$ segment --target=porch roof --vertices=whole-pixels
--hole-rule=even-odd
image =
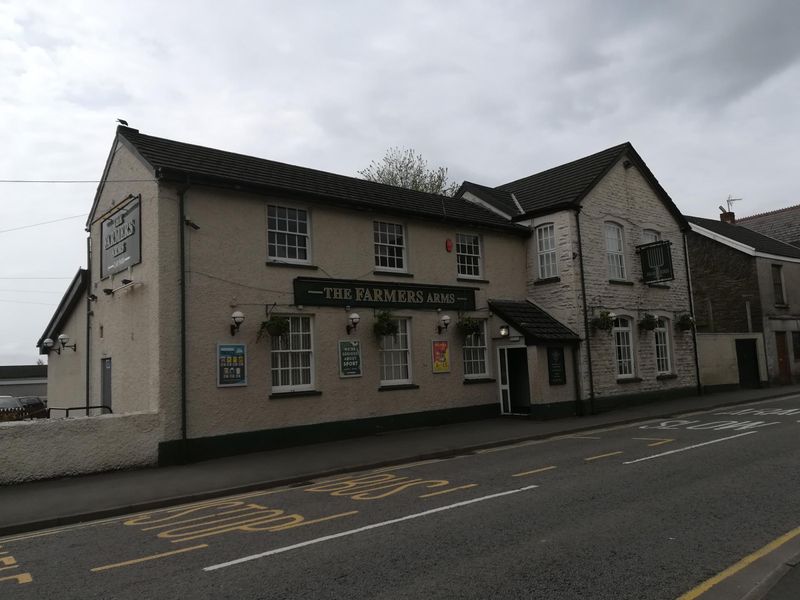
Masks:
[[[514,328],[524,335],[527,346],[545,342],[577,343],[580,339],[578,335],[553,317],[545,311],[528,300],[523,301],[492,299],[488,303],[492,311]]]

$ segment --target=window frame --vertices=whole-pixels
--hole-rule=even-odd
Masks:
[[[779,306],[784,306],[788,304],[788,299],[786,293],[786,288],[783,276],[783,266],[778,264],[771,264],[771,276],[774,301],[774,305]],[[778,292],[780,290],[780,297],[779,299]],[[777,274],[777,280],[776,277],[776,272]]]
[[[657,375],[668,375],[673,373],[673,367],[670,328],[670,320],[664,317],[656,316],[657,324],[653,331],[654,333],[654,344]],[[660,361],[666,361],[666,371],[660,368]],[[659,357],[659,348],[663,348],[664,356]],[[663,343],[659,343],[659,335],[663,335]]]
[[[619,223],[612,221],[605,221],[604,228],[606,252],[606,259],[609,279],[619,281],[628,281],[625,259],[625,244],[624,227]],[[609,233],[612,228],[619,233],[618,239],[620,250],[610,248],[609,240]],[[614,266],[619,267],[619,273],[612,271],[612,257],[618,258],[619,264]]]
[[[290,324],[290,331],[284,336],[276,338],[271,338],[270,357],[270,380],[272,393],[288,393],[315,390],[316,375],[315,368],[314,335],[314,321],[312,316],[291,314],[292,315],[279,315],[289,320]],[[288,355],[291,364],[293,355],[308,354],[309,370],[309,383],[303,384],[276,385],[275,367],[274,360],[276,355]],[[292,330],[293,319],[308,320],[309,349],[300,348],[296,349],[291,348],[293,340],[293,334],[296,335],[305,333],[302,329],[298,332]],[[300,369],[301,373],[305,366],[301,364],[297,365],[290,364],[288,368],[282,368],[278,364],[277,371],[288,370],[290,381],[293,369]],[[289,348],[283,347],[287,339]]]
[[[380,220],[373,220],[373,244],[374,268],[379,271],[404,273],[408,272],[407,231],[406,224]],[[403,266],[399,267],[392,267],[380,265],[379,260],[380,256],[378,250],[379,245],[391,248],[401,248],[400,260]],[[389,225],[400,228],[400,235],[402,239],[402,245],[379,242],[376,237],[383,233],[388,236],[389,232],[382,232],[378,230],[378,225]],[[385,258],[393,258],[397,260],[397,256],[391,256],[387,254]]]
[[[482,238],[479,234],[465,233],[457,232],[455,245],[456,249],[457,277],[469,279],[481,279],[483,276],[483,242]],[[460,237],[465,237],[474,238],[476,244],[463,244],[466,245],[473,245],[477,247],[477,254],[462,253],[458,251],[462,245],[460,241]],[[468,274],[461,271],[462,266],[467,267],[471,267],[474,265],[462,264],[458,259],[462,256],[473,258],[477,258],[476,263],[474,266],[477,270],[477,274]]]
[[[614,318],[611,332],[612,334],[614,367],[617,379],[632,379],[636,377],[636,364],[634,350],[633,323],[633,318],[622,315]],[[630,373],[620,373],[620,363],[626,361],[630,363]],[[620,346],[618,335],[627,335],[627,346]],[[620,358],[620,349],[627,348],[629,356],[626,360],[624,357]],[[627,322],[627,326],[621,326],[616,323],[623,320]]]
[[[535,227],[535,237],[538,275],[540,280],[555,278],[559,276],[559,270],[555,226],[553,222],[543,223]],[[552,241],[552,248],[542,250],[542,241],[541,232],[549,229],[552,235],[548,238]],[[548,267],[552,267],[552,273],[547,269],[543,269],[543,259],[548,260]]]
[[[413,380],[411,349],[411,317],[397,317],[393,320],[398,324],[398,333],[394,336],[382,336],[379,346],[379,351],[378,362],[380,387],[388,387],[406,385],[412,384]],[[405,352],[405,366],[407,370],[407,377],[399,379],[384,379],[384,369],[389,368],[395,368],[396,364],[387,366],[384,361],[389,352],[394,353]],[[387,340],[391,339],[393,344],[396,342],[395,337],[405,335],[406,345],[404,348],[385,348]],[[401,323],[405,323],[405,332],[401,331],[402,327]],[[403,363],[398,363],[402,366]]]
[[[266,207],[267,257],[267,261],[271,263],[304,264],[303,265],[311,264],[312,241],[311,230],[311,214],[308,208],[276,203],[272,203],[268,202]],[[270,238],[271,232],[280,235],[303,237],[305,240],[306,259],[275,256],[271,255],[270,250],[271,243]],[[270,208],[298,211],[305,213],[305,218],[306,232],[302,233],[270,228]],[[290,246],[285,243],[282,247],[288,249]],[[275,246],[277,250],[278,245],[276,240]],[[291,246],[300,249],[300,246]],[[275,219],[281,218],[276,215]]]
[[[477,335],[482,337],[483,344],[468,344],[468,341],[473,341],[477,334],[464,335],[462,347],[462,362],[464,377],[466,379],[478,379],[490,377],[489,358],[489,350],[487,332],[487,321],[482,319],[480,322],[481,332]],[[478,363],[482,362],[483,367],[483,371],[479,372],[467,373],[467,363]],[[478,351],[483,350],[483,356],[482,361],[477,360],[473,358],[467,358],[467,351]]]

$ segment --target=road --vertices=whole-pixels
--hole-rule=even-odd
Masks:
[[[105,520],[0,538],[0,598],[224,598],[247,599],[308,598],[410,598],[674,599],[800,525],[800,443],[800,396],[728,408],[507,446],[451,458],[381,469]]]

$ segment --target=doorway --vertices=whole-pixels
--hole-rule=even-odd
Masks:
[[[735,342],[739,381],[740,387],[747,388],[755,388],[760,387],[760,381],[757,350],[757,344],[755,339],[737,339]]]
[[[101,404],[110,408],[111,410],[112,404],[112,358],[103,358],[101,361]]]
[[[527,358],[527,347],[498,347],[498,361],[500,376],[499,381],[501,409],[501,414],[508,415],[526,415],[530,413],[530,388]]]
[[[789,362],[788,350],[786,336],[786,332],[775,332],[775,338],[777,353],[779,377],[779,383],[782,385],[786,385],[791,384],[791,372]]]

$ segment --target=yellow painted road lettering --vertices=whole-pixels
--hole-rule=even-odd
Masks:
[[[33,579],[30,573],[22,573],[22,574],[0,577],[0,583],[6,581],[15,581],[19,584],[23,584],[32,583]]]

